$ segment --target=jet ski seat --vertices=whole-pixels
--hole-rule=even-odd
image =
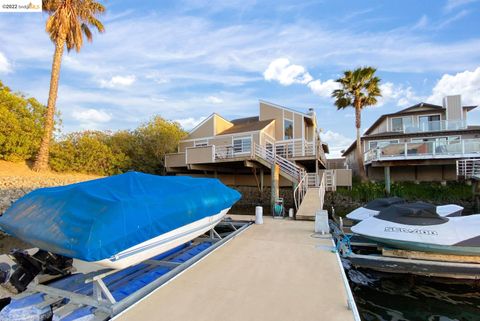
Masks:
[[[448,222],[449,219],[439,215],[436,210],[436,206],[423,202],[417,202],[413,203],[395,204],[381,211],[375,218],[391,222],[408,225],[426,226],[427,225],[439,225]]]

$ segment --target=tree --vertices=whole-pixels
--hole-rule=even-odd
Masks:
[[[54,124],[55,108],[58,90],[58,84],[63,53],[65,46],[69,52],[73,47],[79,53],[83,43],[83,35],[88,41],[92,42],[92,32],[89,27],[93,27],[100,32],[104,32],[104,26],[95,16],[102,13],[106,10],[103,5],[93,0],[42,0],[43,10],[49,14],[46,24],[46,30],[55,46],[52,65],[49,93],[45,120],[44,131],[39,150],[33,169],[39,171],[48,169],[49,150]]]
[[[366,181],[367,177],[365,172],[362,149],[360,127],[361,129],[361,113],[362,109],[368,106],[375,105],[377,102],[377,97],[381,97],[381,92],[379,86],[380,80],[381,79],[375,76],[376,69],[372,67],[361,67],[351,71],[345,71],[343,77],[336,80],[340,87],[332,92],[332,97],[335,98],[335,105],[339,110],[349,107],[353,107],[355,111],[356,141],[356,156],[358,164],[361,181]]]
[[[35,98],[27,97],[20,93],[14,93],[0,81],[0,159],[12,161],[30,160],[37,153],[43,133],[44,121],[44,116],[46,107],[38,102]]]
[[[52,144],[51,149],[50,165],[52,169],[58,172],[77,172],[102,175],[111,175],[120,173],[130,166],[130,158],[118,149],[116,151],[110,146],[111,134],[99,131],[84,131],[69,134],[59,141]]]
[[[126,153],[132,160],[132,168],[138,171],[160,174],[164,174],[164,159],[166,154],[177,151],[178,142],[186,136],[186,133],[177,122],[165,120],[159,116],[156,116],[148,122],[142,125],[133,131],[133,136],[134,144],[129,143],[131,147]]]

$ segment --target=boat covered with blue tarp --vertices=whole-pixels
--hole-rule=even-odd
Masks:
[[[241,196],[238,192],[226,186],[216,179],[206,178],[194,178],[186,176],[158,176],[135,172],[128,173],[64,186],[38,189],[17,200],[0,218],[0,227],[6,232],[43,250],[73,258],[97,263],[114,268],[123,268],[137,263],[182,244],[206,232],[218,223],[230,208]]]

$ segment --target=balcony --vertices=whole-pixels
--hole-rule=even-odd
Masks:
[[[368,151],[364,154],[364,160],[366,164],[376,161],[407,160],[432,159],[460,158],[467,157],[476,157],[480,156],[480,139],[465,139],[463,140],[457,140],[449,142],[428,142],[410,143],[390,144],[384,147],[372,149]]]
[[[185,167],[192,164],[202,164],[241,160],[246,160],[254,158],[253,151],[253,144],[259,144],[248,140],[240,140],[233,145],[213,145],[193,147],[186,148],[185,152],[169,154],[165,156],[165,167],[171,168],[176,167]],[[325,163],[325,156],[323,151],[317,150],[322,148],[321,144],[298,139],[293,140],[279,141],[272,143],[270,137],[266,136],[261,140],[265,142],[264,148],[273,151],[278,155],[287,159],[298,159],[303,157],[312,158],[316,155]]]
[[[275,150],[276,154],[285,158],[306,157],[315,156],[316,152],[315,147],[315,142],[310,142],[305,140],[299,139],[294,139],[290,140],[277,141],[275,144]]]
[[[405,134],[410,133],[418,133],[429,132],[442,131],[459,130],[466,129],[467,125],[465,120],[441,120],[439,121],[432,121],[417,123],[418,124],[403,125],[403,128],[394,129],[393,131],[399,131],[405,133]]]

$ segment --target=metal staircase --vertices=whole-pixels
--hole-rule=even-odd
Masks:
[[[304,168],[301,167],[285,158],[262,146],[254,143],[253,146],[252,153],[256,160],[266,166],[270,167],[275,164],[279,166],[280,174],[297,185],[294,190],[294,200],[296,209],[298,209],[308,189],[308,175]]]
[[[327,191],[336,191],[336,175],[334,170],[326,170],[324,171],[325,183],[325,187]]]
[[[465,159],[457,160],[456,164],[457,176],[458,177],[460,177],[464,179],[469,179],[480,180],[480,159],[476,158],[478,159]]]

